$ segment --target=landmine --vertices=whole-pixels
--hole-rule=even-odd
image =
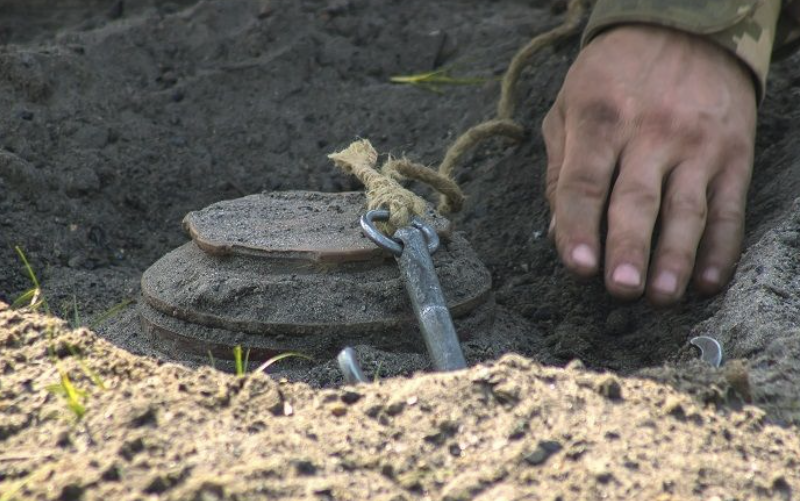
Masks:
[[[292,350],[316,357],[332,357],[346,345],[366,344],[384,349],[425,350],[395,258],[363,236],[358,220],[365,211],[366,201],[363,192],[335,193],[292,191],[259,194],[217,203],[186,215],[182,225],[192,240],[164,256],[143,273],[141,284],[143,298],[138,309],[143,327],[159,350],[176,359],[232,358],[235,345],[249,351],[251,360],[261,360]],[[453,230],[451,223],[430,208],[423,219],[434,227],[443,242],[433,258],[442,289],[462,340],[477,328],[489,328],[492,320],[491,275],[464,238]]]

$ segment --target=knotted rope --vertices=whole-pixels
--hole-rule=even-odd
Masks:
[[[426,201],[400,184],[402,179],[412,179],[430,186],[440,194],[439,211],[443,213],[459,212],[463,207],[465,195],[454,179],[454,173],[457,165],[465,154],[487,139],[502,136],[518,142],[524,138],[525,129],[512,119],[517,105],[516,88],[523,69],[531,64],[532,58],[543,49],[555,44],[577,32],[586,9],[585,0],[569,0],[564,21],[561,25],[535,37],[516,53],[503,76],[496,117],[471,127],[454,141],[447,150],[443,160],[436,170],[404,158],[397,159],[389,158],[379,171],[377,167],[378,153],[367,139],[353,142],[347,149],[329,155],[336,165],[347,173],[354,175],[366,186],[367,209],[387,208],[390,212],[390,219],[385,229],[390,236],[397,228],[408,225],[412,217],[422,215],[426,207]]]

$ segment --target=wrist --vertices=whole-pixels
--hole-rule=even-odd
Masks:
[[[763,99],[777,21],[781,5],[780,0],[731,0],[704,2],[683,2],[677,6],[673,0],[636,0],[625,2],[617,0],[598,0],[583,36],[582,45],[586,45],[601,33],[615,27],[633,24],[641,24],[668,28],[695,35],[722,48],[737,59],[750,74],[755,85],[756,99]]]

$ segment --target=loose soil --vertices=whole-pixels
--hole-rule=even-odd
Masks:
[[[325,156],[357,137],[369,138],[380,151],[435,165],[460,131],[492,115],[500,76],[517,46],[560,21],[560,7],[545,1],[410,0],[389,2],[285,0],[62,0],[7,0],[0,11],[0,187],[0,305],[11,302],[31,286],[13,246],[21,246],[37,272],[52,311],[68,323],[0,307],[0,499],[578,499],[615,498],[790,499],[800,491],[800,251],[800,154],[800,55],[776,63],[760,118],[755,170],[749,205],[746,249],[731,288],[713,299],[690,296],[680,306],[663,310],[611,300],[599,281],[577,284],[563,270],[545,236],[548,216],[543,194],[544,149],[537,129],[577,50],[577,38],[539,56],[520,84],[519,119],[531,133],[520,145],[491,142],[470,155],[457,177],[470,199],[454,222],[493,274],[494,326],[474,329],[464,346],[471,370],[450,374],[425,374],[429,362],[421,344],[390,350],[364,343],[356,347],[366,373],[379,383],[343,389],[333,360],[281,361],[269,372],[240,378],[201,364],[169,361],[153,349],[135,317],[142,272],[160,257],[188,241],[180,226],[184,214],[222,200],[273,190],[358,190],[356,182],[337,172]],[[445,67],[460,75],[487,77],[486,84],[446,88],[442,94],[389,83],[389,77]],[[727,361],[721,370],[703,366],[687,339],[701,333],[721,340]],[[53,384],[65,385],[62,373],[81,392],[86,414],[79,421]],[[108,319],[104,312],[128,299],[135,303]]]

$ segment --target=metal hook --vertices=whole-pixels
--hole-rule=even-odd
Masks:
[[[375,221],[388,221],[390,217],[390,211],[383,209],[378,209],[369,211],[360,218],[360,224],[366,236],[378,246],[387,250],[396,256],[400,256],[404,249],[402,242],[396,238],[390,238],[376,228]],[[426,238],[428,250],[431,255],[438,250],[440,243],[440,239],[434,228],[426,223],[418,217],[414,217],[411,221],[412,226],[422,231]]]
[[[723,355],[722,345],[715,339],[708,336],[699,336],[691,339],[689,344],[691,344],[699,349],[701,354],[700,359],[709,363],[715,367],[719,367],[722,365]]]
[[[368,383],[368,381],[363,372],[360,366],[354,349],[350,347],[346,347],[337,355],[337,361],[344,378],[346,384]]]

